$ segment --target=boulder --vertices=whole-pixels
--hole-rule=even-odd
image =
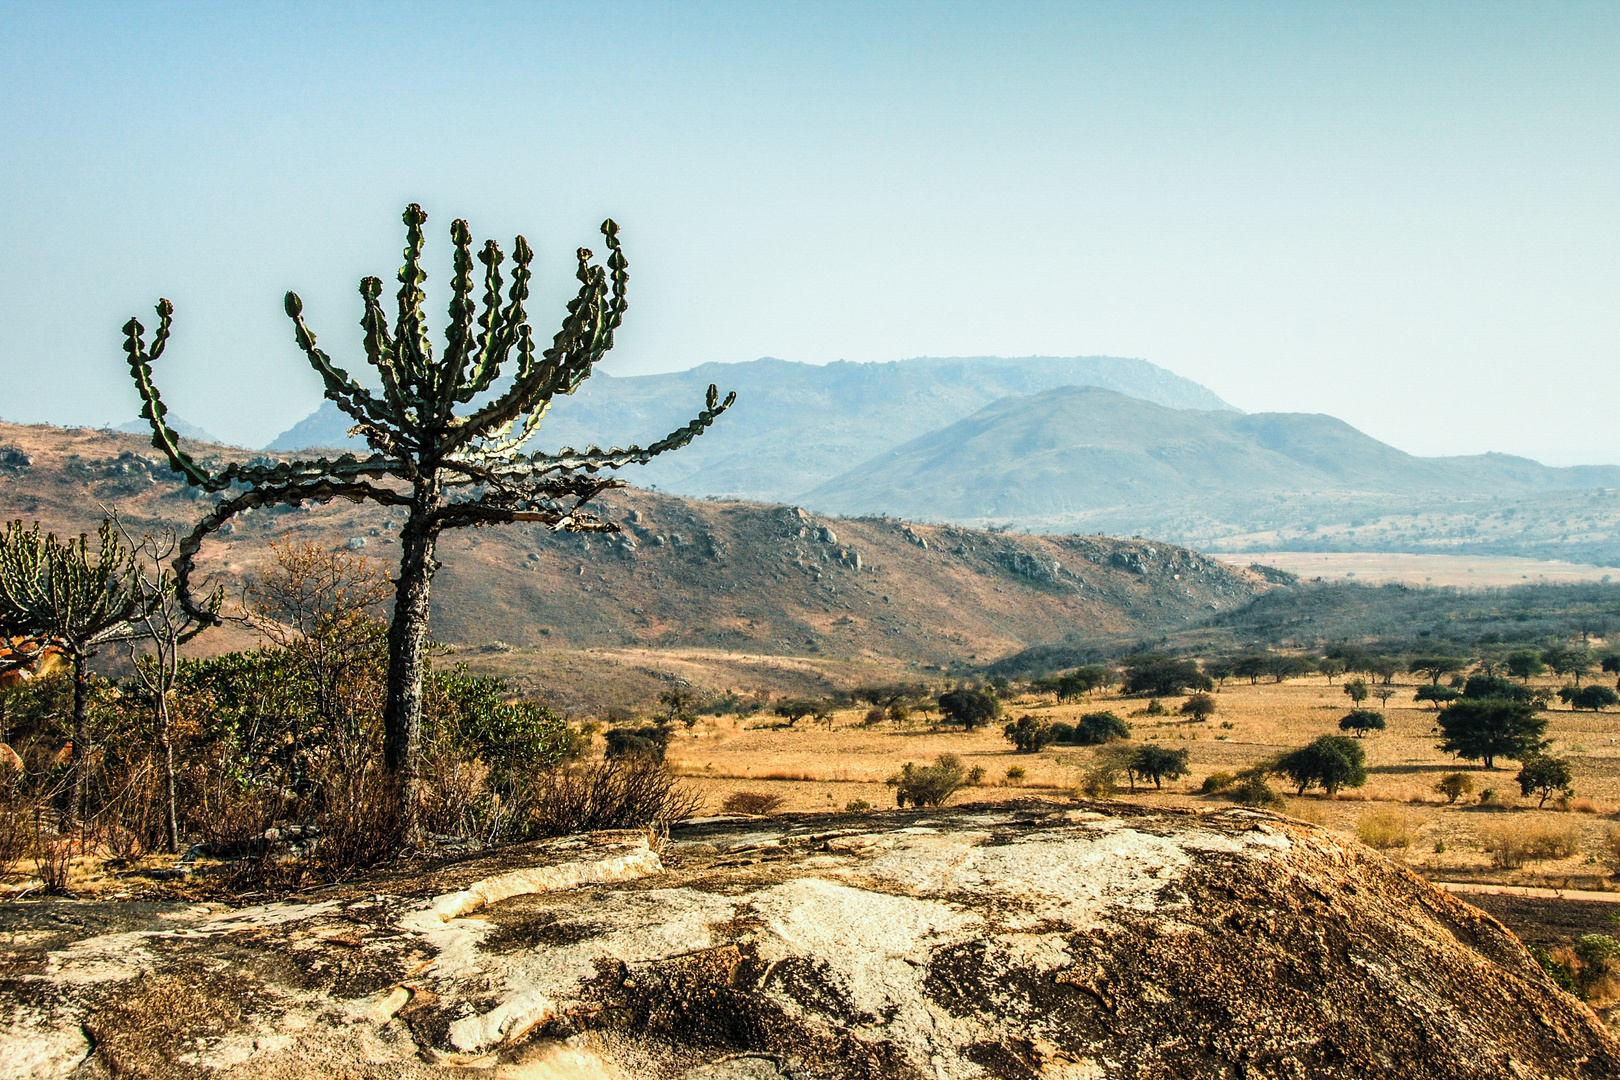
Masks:
[[[1122,805],[1022,803],[934,810],[688,822],[665,837],[606,834],[516,846],[468,859],[392,869],[362,881],[254,907],[49,902],[5,908],[10,955],[0,987],[0,1076],[434,1077],[865,1078],[1613,1077],[1620,1074],[1620,1047],[1588,1008],[1558,989],[1500,923],[1354,842],[1273,814],[1236,809],[1194,814]]]

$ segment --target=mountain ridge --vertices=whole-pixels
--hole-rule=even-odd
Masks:
[[[989,401],[1064,385],[1098,385],[1174,407],[1232,408],[1211,391],[1145,360],[1109,357],[972,358],[919,358],[881,363],[835,362],[821,366],[768,358],[742,363],[708,363],[682,372],[621,377],[599,372],[571,396],[556,400],[538,441],[548,447],[648,443],[685,423],[700,406],[708,384],[739,392],[736,406],[698,442],[680,453],[625,472],[630,482],[688,496],[722,495],[769,501],[790,501],[838,473],[899,443],[968,416]],[[318,411],[275,439],[267,449],[285,451],[311,446],[360,448],[359,440],[347,440],[348,419],[327,401]]]

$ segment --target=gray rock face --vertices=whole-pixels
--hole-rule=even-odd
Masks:
[[[1108,804],[1080,807],[1029,803],[932,811],[688,823],[662,845],[622,834],[531,845],[252,908],[150,907],[39,906],[5,913],[16,946],[0,991],[0,1076],[452,1076],[476,1066],[495,1077],[805,1078],[1136,1077],[1607,1077],[1620,1074],[1620,1048],[1586,1007],[1555,988],[1501,924],[1362,847],[1274,815],[1236,810],[1193,816]]]

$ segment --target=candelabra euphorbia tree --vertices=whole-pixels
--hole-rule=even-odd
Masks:
[[[150,370],[170,335],[173,307],[166,298],[157,304],[158,326],[150,347],[138,320],[125,324],[125,350],[157,447],[188,483],[223,496],[181,544],[174,564],[180,601],[197,617],[217,622],[218,615],[194,604],[190,586],[195,557],[206,537],[244,510],[274,504],[366,500],[406,509],[394,612],[389,632],[389,670],[384,722],[384,760],[400,781],[411,817],[421,716],[421,690],[436,540],[445,529],[519,521],[538,522],[558,531],[617,531],[617,526],[588,514],[584,505],[604,490],[624,484],[602,474],[687,445],[734,402],[710,385],[705,406],[690,423],[647,447],[524,452],[556,394],[572,394],[611,347],[626,308],[627,265],[613,220],[600,226],[609,254],[605,268],[583,247],[577,253],[578,290],[549,349],[537,351],[526,311],[532,253],[522,235],[514,240],[511,282],[502,299],[502,250],[490,240],[476,254],[483,280],[482,307],[475,300],[475,255],[467,222],[457,219],[449,230],[455,249],[449,318],[438,357],[425,327],[422,258],[426,214],[414,203],[404,213],[407,241],[392,327],[381,305],[382,282],[374,276],[362,279],[364,348],[380,384],[380,394],[367,389],[329,358],[303,320],[300,297],[289,291],[284,302],[299,344],[324,382],[325,395],[355,422],[350,432],[363,437],[374,453],[257,466],[234,463],[213,472],[186,455],[169,425]],[[515,351],[517,366],[508,383],[498,383],[502,368]]]

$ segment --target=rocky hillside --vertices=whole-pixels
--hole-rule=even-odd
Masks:
[[[1352,841],[1275,815],[1236,809],[1191,816],[1110,803],[1080,806],[1030,803],[937,810],[682,823],[661,843],[616,833],[502,849],[481,857],[421,863],[259,907],[166,902],[150,891],[141,903],[12,904],[0,917],[9,941],[0,995],[0,1076],[415,1077],[466,1076],[688,1080],[1062,1078],[1400,1077],[1404,1080],[1604,1078],[1620,1075],[1620,1046],[1587,1007],[1558,989],[1502,924]]]
[[[435,583],[435,636],[452,643],[521,645],[695,647],[800,655],[901,657],[924,665],[987,660],[1034,644],[1075,639],[1126,639],[1171,629],[1240,605],[1273,586],[1260,576],[1163,543],[1081,536],[1020,536],[875,518],[835,520],[790,507],[679,498],[629,489],[604,498],[597,511],[624,528],[617,536],[573,536],[524,525],[449,533],[438,549],[444,567]],[[0,425],[0,513],[70,533],[93,528],[104,506],[116,507],[134,530],[191,526],[206,505],[195,490],[181,487],[138,436],[43,426]],[[220,581],[238,581],[270,556],[270,541],[288,539],[354,547],[389,564],[398,556],[394,533],[400,519],[379,508],[339,505],[255,512],[205,550],[205,564]],[[198,455],[232,452],[198,445]]]

